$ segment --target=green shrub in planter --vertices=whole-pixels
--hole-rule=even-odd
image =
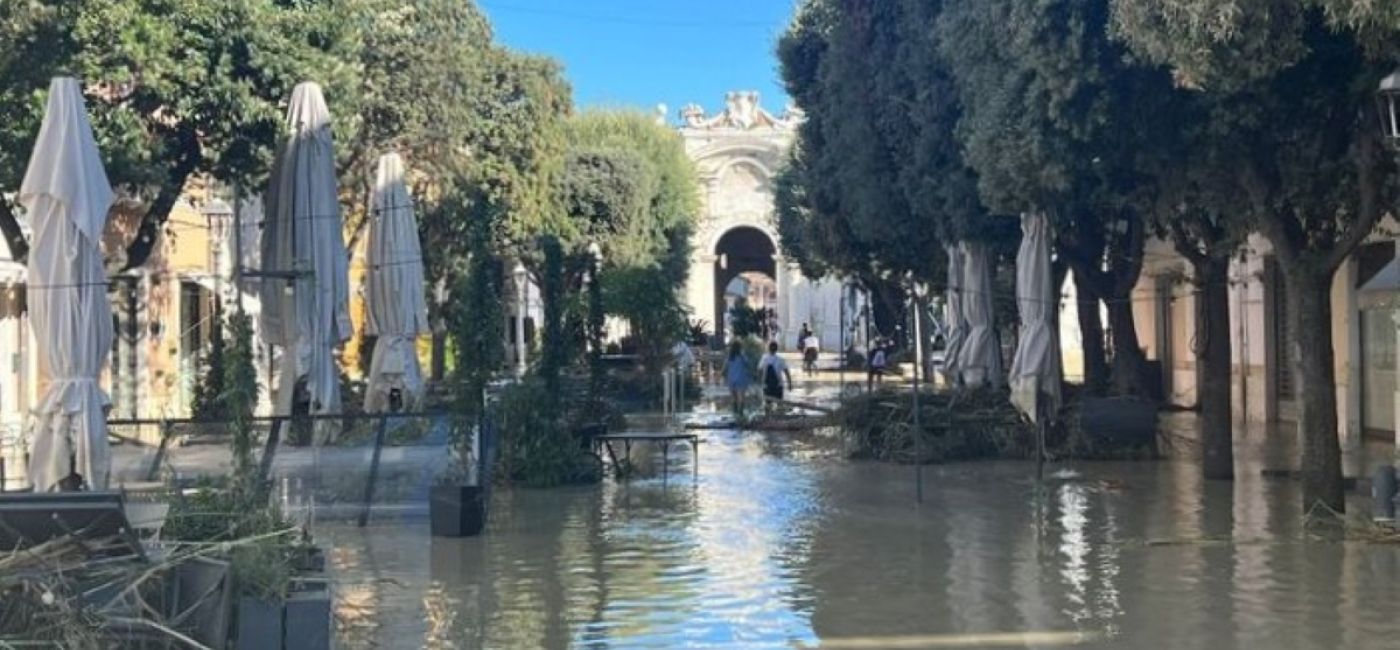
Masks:
[[[602,478],[596,457],[581,448],[560,408],[558,395],[551,394],[539,379],[531,377],[504,389],[500,395],[496,413],[500,437],[499,475],[508,481],[531,487],[549,487],[561,485],[594,482]]]
[[[237,491],[226,489],[216,481],[203,481],[192,494],[172,498],[172,506],[162,530],[162,539],[174,541],[203,542],[241,542],[230,546],[228,557],[234,587],[240,595],[278,602],[285,596],[286,585],[293,572],[293,557],[297,550],[295,544],[296,536],[290,532],[293,527],[274,506],[254,502]],[[261,536],[259,541],[244,543],[239,541]]]

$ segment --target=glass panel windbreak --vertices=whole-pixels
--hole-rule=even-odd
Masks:
[[[287,514],[300,521],[356,519],[364,508],[380,418],[364,417],[283,423],[270,465],[271,496]],[[186,421],[165,427],[167,442],[161,451],[162,426],[151,424],[113,424],[110,429],[120,442],[113,448],[113,484],[148,490],[227,484],[233,472],[232,432],[226,423],[194,423]],[[388,419],[369,506],[373,517],[426,514],[430,487],[447,471],[451,457],[449,442],[457,417],[410,415]],[[260,463],[273,425],[261,420],[252,426],[254,463]]]
[[[1365,429],[1380,432],[1393,432],[1395,428],[1395,398],[1397,361],[1395,312],[1388,310],[1367,310],[1361,312],[1362,326],[1362,340],[1363,424]]]

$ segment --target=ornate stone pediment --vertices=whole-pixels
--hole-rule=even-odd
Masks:
[[[742,131],[766,129],[770,130],[789,131],[802,121],[802,114],[795,106],[789,106],[781,116],[776,116],[761,107],[759,100],[759,93],[755,91],[732,91],[725,94],[725,109],[714,115],[707,115],[704,109],[697,104],[690,104],[681,109],[680,114],[683,124],[683,128],[703,130],[738,130]]]

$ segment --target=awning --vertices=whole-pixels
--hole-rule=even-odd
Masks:
[[[1358,289],[1358,307],[1363,310],[1387,310],[1400,309],[1400,259],[1393,259]]]

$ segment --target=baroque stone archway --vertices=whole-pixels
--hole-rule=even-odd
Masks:
[[[720,235],[714,251],[715,303],[714,322],[717,328],[725,322],[725,311],[731,306],[726,294],[730,292],[732,284],[750,275],[764,276],[775,286],[778,280],[776,254],[776,243],[763,231],[752,226],[737,226]],[[746,294],[746,299],[751,307],[764,308],[778,306],[756,301]],[[781,301],[781,288],[778,296]]]
[[[695,163],[701,187],[701,208],[692,242],[691,269],[683,297],[695,318],[704,320],[708,332],[721,333],[724,327],[724,294],[728,280],[747,271],[759,272],[772,279],[776,289],[777,339],[784,347],[793,348],[796,331],[802,322],[811,322],[826,346],[834,350],[839,339],[839,280],[815,281],[806,278],[785,258],[774,218],[772,181],[786,159],[802,116],[794,107],[777,116],[761,108],[755,92],[726,93],[724,110],[710,116],[696,104],[681,109],[679,131],[688,154]],[[733,259],[741,264],[727,269],[719,268],[731,260],[722,256],[721,244],[743,248],[766,242],[772,253],[752,255],[766,260],[762,269],[743,269],[746,260]]]

